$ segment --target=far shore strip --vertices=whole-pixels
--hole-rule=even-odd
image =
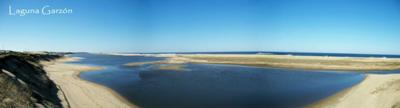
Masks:
[[[400,58],[385,58],[363,57],[336,57],[314,56],[301,56],[279,55],[256,55],[234,54],[141,54],[135,54],[131,55],[127,54],[123,56],[148,56],[165,57],[169,59],[162,61],[151,62],[135,63],[129,63],[125,66],[134,66],[146,64],[159,63],[200,63],[223,64],[245,65],[249,66],[266,67],[291,68],[298,69],[321,70],[338,70],[361,71],[389,70],[400,70]],[[123,55],[122,53],[118,55]]]
[[[66,108],[72,107],[70,108],[136,108],[137,106],[131,104],[126,100],[116,93],[110,89],[106,87],[80,79],[78,75],[80,72],[103,69],[100,67],[96,67],[80,65],[70,64],[66,64],[63,62],[78,61],[80,58],[68,57],[64,57],[64,58],[49,62],[42,62],[46,71],[51,79],[60,87],[59,96],[62,101],[63,106]]]

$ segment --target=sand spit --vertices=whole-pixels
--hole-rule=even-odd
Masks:
[[[394,58],[379,58],[345,57],[335,57],[313,56],[301,56],[279,55],[258,55],[222,54],[181,54],[177,55],[173,54],[168,55],[164,54],[165,55],[156,55],[159,57],[167,57],[169,62],[181,62],[188,63],[186,62],[197,63],[203,63],[226,64],[230,64],[243,65],[265,67],[292,68],[297,69],[322,70],[346,70],[361,71],[384,70],[396,70],[400,69],[400,59]]]
[[[76,61],[80,58],[66,57],[50,62],[42,62],[46,71],[47,71],[48,75],[61,89],[58,96],[62,99],[62,103],[64,107],[79,108],[126,108],[137,107],[132,105],[111,90],[105,87],[80,79],[78,76],[79,73],[84,71],[97,70],[102,69],[101,67],[83,66],[82,65],[66,64],[63,62]]]
[[[172,60],[168,60],[164,61],[160,61],[146,62],[136,62],[124,64],[124,66],[133,67],[137,67],[146,65],[150,65],[155,66],[155,69],[162,70],[168,70],[183,71],[187,71],[190,69],[186,69],[184,65],[184,63],[187,63],[185,62],[176,62]]]

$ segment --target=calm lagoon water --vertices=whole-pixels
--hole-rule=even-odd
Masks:
[[[332,95],[344,89],[352,86],[360,82],[365,78],[364,74],[349,72],[320,71],[298,70],[271,68],[261,68],[245,66],[231,65],[203,64],[185,64],[186,71],[160,70],[156,69],[149,65],[138,67],[126,67],[122,65],[131,62],[138,62],[163,60],[164,58],[133,56],[129,57],[125,56],[99,55],[87,54],[75,54],[71,56],[83,57],[83,60],[74,63],[105,67],[105,70],[81,73],[80,78],[106,86],[114,90],[131,102],[141,107],[148,108],[267,108],[301,107],[317,101]]]

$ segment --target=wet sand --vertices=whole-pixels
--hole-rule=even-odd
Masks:
[[[63,57],[65,58],[60,59],[50,62],[42,62],[46,71],[51,79],[60,87],[59,96],[62,101],[63,106],[67,108],[69,107],[74,108],[133,108],[137,106],[131,104],[116,93],[110,89],[103,86],[80,79],[78,75],[80,72],[103,69],[100,67],[96,67],[79,65],[71,64],[66,64],[63,62],[67,62],[76,61],[80,58],[67,57]]]

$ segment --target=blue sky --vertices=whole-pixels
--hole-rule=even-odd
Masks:
[[[73,51],[106,52],[188,52],[211,51],[276,51],[309,52],[361,53],[384,54],[400,54],[400,0],[111,0],[0,0],[0,48],[4,49],[19,50]],[[30,15],[22,17],[8,15],[8,8],[9,4],[15,8],[40,8],[45,5],[49,5],[53,7],[65,7],[74,9],[74,14],[52,16]]]

